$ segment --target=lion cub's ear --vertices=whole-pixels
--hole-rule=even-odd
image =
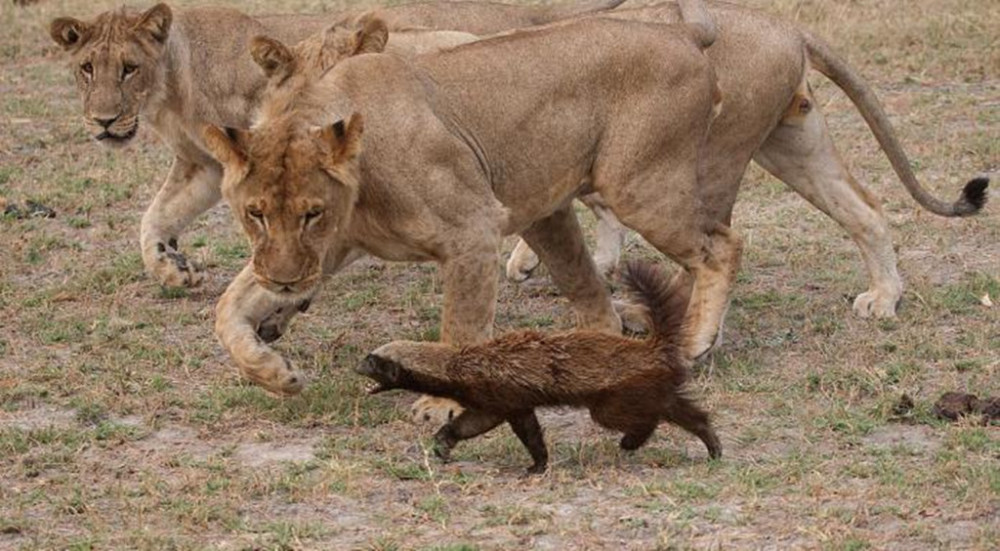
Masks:
[[[353,113],[346,125],[343,120],[337,122],[332,125],[315,130],[315,136],[324,143],[327,150],[323,165],[324,169],[331,172],[340,170],[342,165],[355,159],[361,151],[361,144],[364,127],[363,116],[359,113]]]
[[[374,16],[368,14],[363,16],[359,21],[361,28],[355,33],[355,47],[353,55],[357,55],[369,53],[382,53],[387,45],[389,33],[387,25],[383,20]]]
[[[251,43],[251,54],[256,63],[260,66],[269,78],[277,74],[288,75],[293,71],[295,58],[292,53],[284,44],[277,40],[264,36],[256,36]]]
[[[246,163],[246,149],[249,142],[249,132],[229,128],[223,129],[213,125],[207,125],[203,128],[202,135],[205,146],[214,157],[228,169],[236,166],[243,167]]]
[[[384,21],[367,13],[352,23],[338,23],[324,30],[323,43],[324,57],[339,61],[344,58],[367,53],[380,53],[384,51],[388,40],[388,29]],[[328,66],[333,64],[327,62]]]
[[[55,19],[51,22],[49,31],[52,39],[66,50],[71,50],[83,45],[89,37],[90,31],[90,26],[83,22],[73,18],[65,17]]]
[[[154,6],[142,14],[138,22],[134,27],[137,32],[146,33],[157,42],[162,44],[167,41],[172,23],[172,12],[170,8],[167,4],[161,3]]]

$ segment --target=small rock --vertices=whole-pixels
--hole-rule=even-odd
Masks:
[[[980,303],[984,306],[988,308],[990,308],[994,305],[989,294],[988,293],[983,295],[980,299]]]

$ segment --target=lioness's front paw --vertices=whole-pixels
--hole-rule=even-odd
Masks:
[[[425,395],[417,399],[411,407],[411,416],[414,422],[419,423],[431,423],[437,425],[442,425],[450,421],[461,413],[463,409],[458,403],[448,399]]]
[[[291,363],[280,356],[271,361],[269,366],[249,367],[240,366],[241,371],[246,378],[271,393],[281,397],[298,395],[303,390],[306,384],[306,379],[303,374],[295,369]]]
[[[855,300],[853,304],[853,312],[860,317],[865,318],[873,317],[880,318],[892,318],[896,317],[896,309],[901,297],[899,293],[885,292],[881,293],[873,290],[860,294]]]
[[[176,240],[171,240],[169,245],[161,242],[156,244],[156,251],[149,269],[161,285],[168,287],[181,287],[194,288],[204,282],[204,274],[200,267],[187,259],[184,255],[177,250]]]

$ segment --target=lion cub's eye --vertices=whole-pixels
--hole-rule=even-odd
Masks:
[[[313,208],[307,212],[304,216],[306,223],[313,221],[317,219],[322,215],[323,211],[319,208]]]
[[[93,65],[89,62],[85,63],[81,65],[81,70],[88,76],[92,76],[93,74]]]
[[[134,73],[138,68],[138,66],[131,64],[127,63],[123,65],[122,74],[122,79],[125,79]]]

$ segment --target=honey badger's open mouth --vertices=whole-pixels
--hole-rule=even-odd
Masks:
[[[359,363],[355,369],[355,372],[372,380],[365,385],[366,392],[371,395],[377,394],[398,388],[396,382],[399,376],[400,366],[393,361],[385,359],[373,354],[369,354],[366,358]]]

